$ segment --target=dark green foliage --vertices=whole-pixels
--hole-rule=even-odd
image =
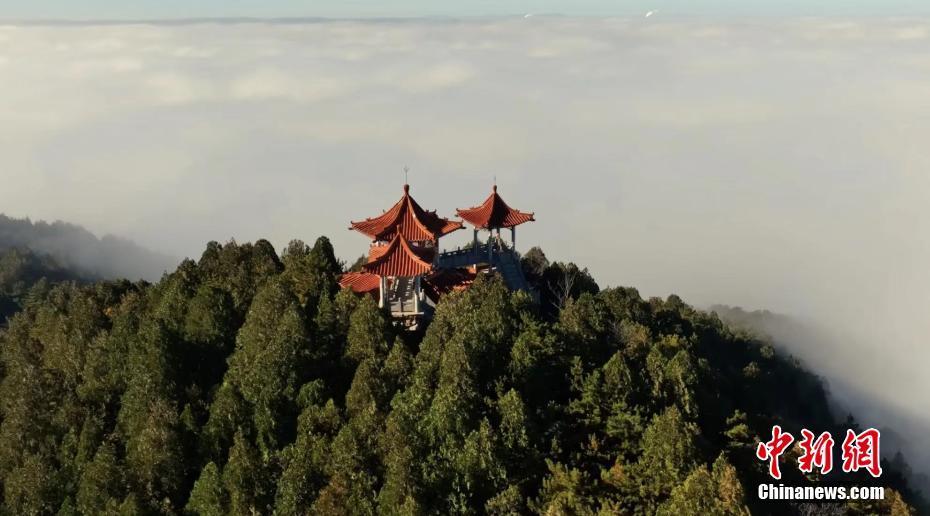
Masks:
[[[47,288],[48,283],[57,283],[67,281],[83,282],[93,279],[90,275],[77,273],[60,265],[58,261],[50,256],[38,254],[24,248],[4,249],[0,244],[0,327],[5,325],[7,318],[11,316],[21,308],[30,290],[34,288],[41,290]],[[0,223],[4,219],[0,215]]]
[[[645,300],[632,288],[599,289],[587,273],[573,264],[548,263],[541,251],[531,250],[522,261],[528,276],[541,292],[539,304],[526,294],[509,292],[499,280],[481,276],[469,290],[445,297],[424,333],[398,329],[371,299],[336,289],[342,266],[323,237],[312,247],[292,241],[280,260],[268,242],[209,244],[198,262],[187,260],[156,284],[38,282],[15,296],[22,309],[0,333],[0,471],[2,514],[388,514],[698,514],[799,513],[800,506],[759,505],[744,491],[766,478],[752,448],[775,420],[787,428],[834,429],[822,384],[793,361],[674,297]],[[851,513],[909,510],[905,501],[914,502],[896,463],[885,467],[891,494],[885,504],[850,505]]]
[[[582,293],[595,293],[599,292],[599,287],[586,268],[582,269],[573,263],[550,262],[540,248],[534,246],[521,259],[521,266],[528,281],[540,296],[540,304],[543,312],[551,316],[556,315],[571,299],[577,299]]]
[[[225,490],[229,495],[229,513],[236,515],[245,515],[270,512],[273,500],[272,481],[272,473],[269,461],[261,456],[258,450],[240,431],[235,436],[233,445],[229,452],[229,458],[223,469],[222,479]]]
[[[206,516],[222,516],[228,513],[228,496],[222,482],[222,477],[217,466],[214,462],[209,462],[203,469],[192,489],[186,508],[186,512]]]
[[[258,293],[238,334],[236,348],[230,359],[225,381],[239,393],[252,410],[252,423],[261,452],[266,455],[278,449],[282,443],[293,438],[292,422],[296,421],[296,397],[315,355],[305,319],[296,299],[283,282],[276,279],[268,282]]]
[[[110,443],[103,443],[97,450],[92,461],[84,467],[79,482],[76,497],[76,510],[82,514],[99,514],[112,511],[122,501],[126,487],[125,480],[122,476],[122,466],[118,460],[115,447]]]
[[[726,461],[722,454],[714,463],[710,470],[705,466],[696,467],[687,478],[672,490],[670,498],[658,508],[656,515],[667,516],[686,514],[709,514],[725,516],[736,516],[747,515],[748,511],[742,503],[744,496],[742,487],[739,482],[736,469]]]
[[[297,295],[301,302],[315,307],[315,301],[323,297],[331,296],[337,288],[336,276],[341,272],[342,264],[336,259],[332,245],[326,237],[319,237],[312,248],[298,240],[292,241],[285,250],[282,256],[282,261],[285,266],[284,276],[291,284],[293,292]]]
[[[388,352],[387,325],[383,315],[378,307],[370,297],[366,296],[359,300],[358,306],[352,313],[348,332],[346,356],[358,364],[366,360],[382,361]]]

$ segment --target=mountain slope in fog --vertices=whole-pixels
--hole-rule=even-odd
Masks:
[[[816,323],[766,310],[748,311],[738,307],[715,305],[709,308],[729,325],[771,342],[776,348],[789,353],[800,360],[808,368],[817,372],[827,386],[832,409],[840,417],[850,413],[866,426],[875,426],[882,431],[882,443],[886,457],[890,458],[897,452],[905,457],[910,469],[911,484],[925,493],[930,493],[930,453],[924,445],[925,437],[930,430],[930,419],[925,411],[912,409],[922,404],[920,392],[910,392],[905,396],[899,396],[900,403],[890,403],[884,393],[865,383],[864,378],[878,376],[886,381],[894,374],[879,367],[862,351],[881,343],[869,343],[850,335],[841,335]]]
[[[0,327],[4,326],[7,318],[20,309],[32,288],[43,280],[50,284],[66,281],[84,282],[92,279],[62,266],[51,256],[38,254],[28,249],[13,248],[0,252]]]
[[[126,278],[132,280],[142,279],[156,280],[167,270],[172,270],[178,262],[175,258],[149,250],[127,239],[109,235],[99,238],[81,226],[60,221],[49,223],[42,221],[33,222],[28,219],[16,219],[0,214],[0,251],[12,248],[29,249],[37,253],[50,255],[63,266],[78,271],[83,274],[106,279]]]

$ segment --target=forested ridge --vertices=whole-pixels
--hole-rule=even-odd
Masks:
[[[124,278],[155,280],[166,270],[170,270],[177,263],[176,259],[146,249],[129,240],[107,234],[100,238],[81,226],[60,221],[48,222],[13,218],[0,213],[0,253],[10,250],[29,250],[45,259],[54,260],[58,266],[68,269],[73,275],[106,279]]]
[[[311,246],[293,241],[279,257],[269,242],[209,244],[199,261],[186,260],[156,283],[120,281],[38,281],[17,301],[22,308],[0,332],[0,476],[3,514],[397,514],[601,514],[908,514],[922,502],[908,489],[898,461],[889,461],[878,484],[888,487],[885,501],[819,505],[757,502],[754,486],[771,480],[753,452],[775,423],[796,434],[802,426],[835,434],[856,423],[831,417],[823,384],[794,361],[744,331],[731,329],[714,314],[693,309],[677,297],[644,299],[632,288],[601,289],[587,271],[572,264],[549,263],[538,249],[524,256],[524,267],[541,298],[509,292],[497,278],[479,278],[469,290],[444,297],[427,329],[411,333],[396,328],[371,298],[339,290],[336,281],[343,268],[326,238]],[[787,486],[822,480],[800,476],[793,449],[782,468]],[[841,473],[846,481],[869,485],[867,476]]]
[[[53,257],[36,253],[27,248],[12,248],[5,250],[0,250],[0,327],[2,327],[8,317],[20,310],[30,290],[38,283],[43,282],[56,283],[66,281],[84,282],[93,281],[94,277],[79,273],[62,265]]]

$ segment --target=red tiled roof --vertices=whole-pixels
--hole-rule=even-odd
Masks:
[[[465,269],[440,269],[425,277],[423,281],[423,288],[426,295],[435,302],[438,302],[440,297],[451,292],[464,290],[470,286],[476,277],[476,273]]]
[[[357,293],[365,293],[380,289],[380,279],[377,275],[364,272],[346,272],[339,278],[339,283],[342,288],[350,288]]]
[[[369,249],[368,261],[366,262],[370,263],[376,260],[382,256],[388,250],[389,246],[388,244],[383,244],[381,245],[371,245]]]
[[[410,245],[410,249],[422,260],[429,263],[433,262],[437,253],[437,247],[426,247],[414,245]],[[369,249],[368,263],[373,262],[385,254],[390,249],[390,243],[387,244],[371,245]]]
[[[470,208],[457,210],[457,215],[479,229],[498,228],[509,228],[534,220],[534,214],[520,211],[509,207],[497,193],[497,186],[494,184],[492,192],[489,196],[481,205]]]
[[[395,205],[380,216],[356,222],[351,222],[351,229],[358,231],[375,240],[389,241],[393,239],[399,232],[407,241],[434,240],[463,227],[463,223],[446,219],[436,215],[435,211],[424,210],[409,194],[409,185],[404,184],[404,195]]]
[[[376,259],[362,266],[363,271],[380,276],[387,276],[408,277],[424,274],[432,270],[432,264],[426,261],[412,249],[402,234],[397,234]]]

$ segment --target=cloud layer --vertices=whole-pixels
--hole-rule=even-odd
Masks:
[[[21,26],[0,26],[0,211],[16,216],[68,220],[101,231],[131,236],[144,244],[173,254],[198,256],[207,240],[270,238],[280,248],[290,239],[329,235],[348,260],[364,251],[364,239],[345,230],[349,220],[377,214],[399,197],[404,165],[409,165],[413,193],[425,206],[445,212],[483,200],[495,175],[502,195],[518,208],[536,211],[539,222],[520,228],[519,246],[540,245],[553,257],[587,264],[603,283],[634,285],[649,296],[676,292],[695,304],[725,303],[805,315],[849,336],[849,347],[833,350],[837,376],[848,366],[878,402],[924,413],[928,400],[902,394],[930,391],[922,369],[930,327],[930,223],[926,208],[930,195],[930,53],[930,21],[914,19],[749,19],[721,22],[660,16],[645,18],[512,18],[487,20]]]

